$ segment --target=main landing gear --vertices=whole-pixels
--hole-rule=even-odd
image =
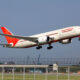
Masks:
[[[50,43],[49,46],[46,48],[49,50],[53,48],[53,45],[52,47]],[[42,48],[41,44],[40,46],[39,44],[36,48],[37,50],[38,48],[38,50]]]
[[[50,45],[52,44],[50,42],[49,47],[46,48],[49,50],[53,48],[54,47]]]
[[[36,47],[36,49],[41,49],[43,47],[39,45],[39,46]]]

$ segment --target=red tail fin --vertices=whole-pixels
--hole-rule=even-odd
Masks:
[[[16,38],[13,38],[5,36],[6,40],[7,40],[8,44],[13,44],[13,46],[20,40]],[[4,27],[1,27],[1,29],[4,34],[13,35],[9,30]]]

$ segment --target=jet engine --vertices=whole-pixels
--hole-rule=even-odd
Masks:
[[[59,42],[63,44],[67,44],[71,43],[71,39],[64,39],[66,40],[62,40]]]

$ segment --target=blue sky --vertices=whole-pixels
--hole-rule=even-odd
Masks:
[[[65,27],[76,25],[80,25],[80,0],[0,0],[0,24],[6,27],[14,33],[14,34],[26,36],[39,33],[46,32],[52,30],[59,29]],[[54,47],[54,49],[48,51],[46,48],[48,45],[43,46],[43,49],[39,50],[36,50],[34,46],[34,48],[22,49],[12,49],[0,47],[0,56],[3,57],[21,57],[19,56],[23,57],[27,56],[36,57],[40,54],[41,54],[41,57],[46,58],[57,58],[57,57],[61,58],[72,57],[70,58],[79,57],[80,55],[80,40],[79,42],[77,37],[75,40],[74,38],[71,44],[63,45],[59,43],[56,43],[52,44]],[[0,36],[0,43],[6,43],[6,42],[5,38]]]

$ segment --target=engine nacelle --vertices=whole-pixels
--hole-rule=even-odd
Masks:
[[[42,36],[40,37],[39,37],[37,41],[39,42],[37,43],[46,43],[50,41],[50,38],[47,36]]]
[[[59,42],[63,44],[67,44],[71,43],[71,39],[64,39],[66,40],[62,40]]]

